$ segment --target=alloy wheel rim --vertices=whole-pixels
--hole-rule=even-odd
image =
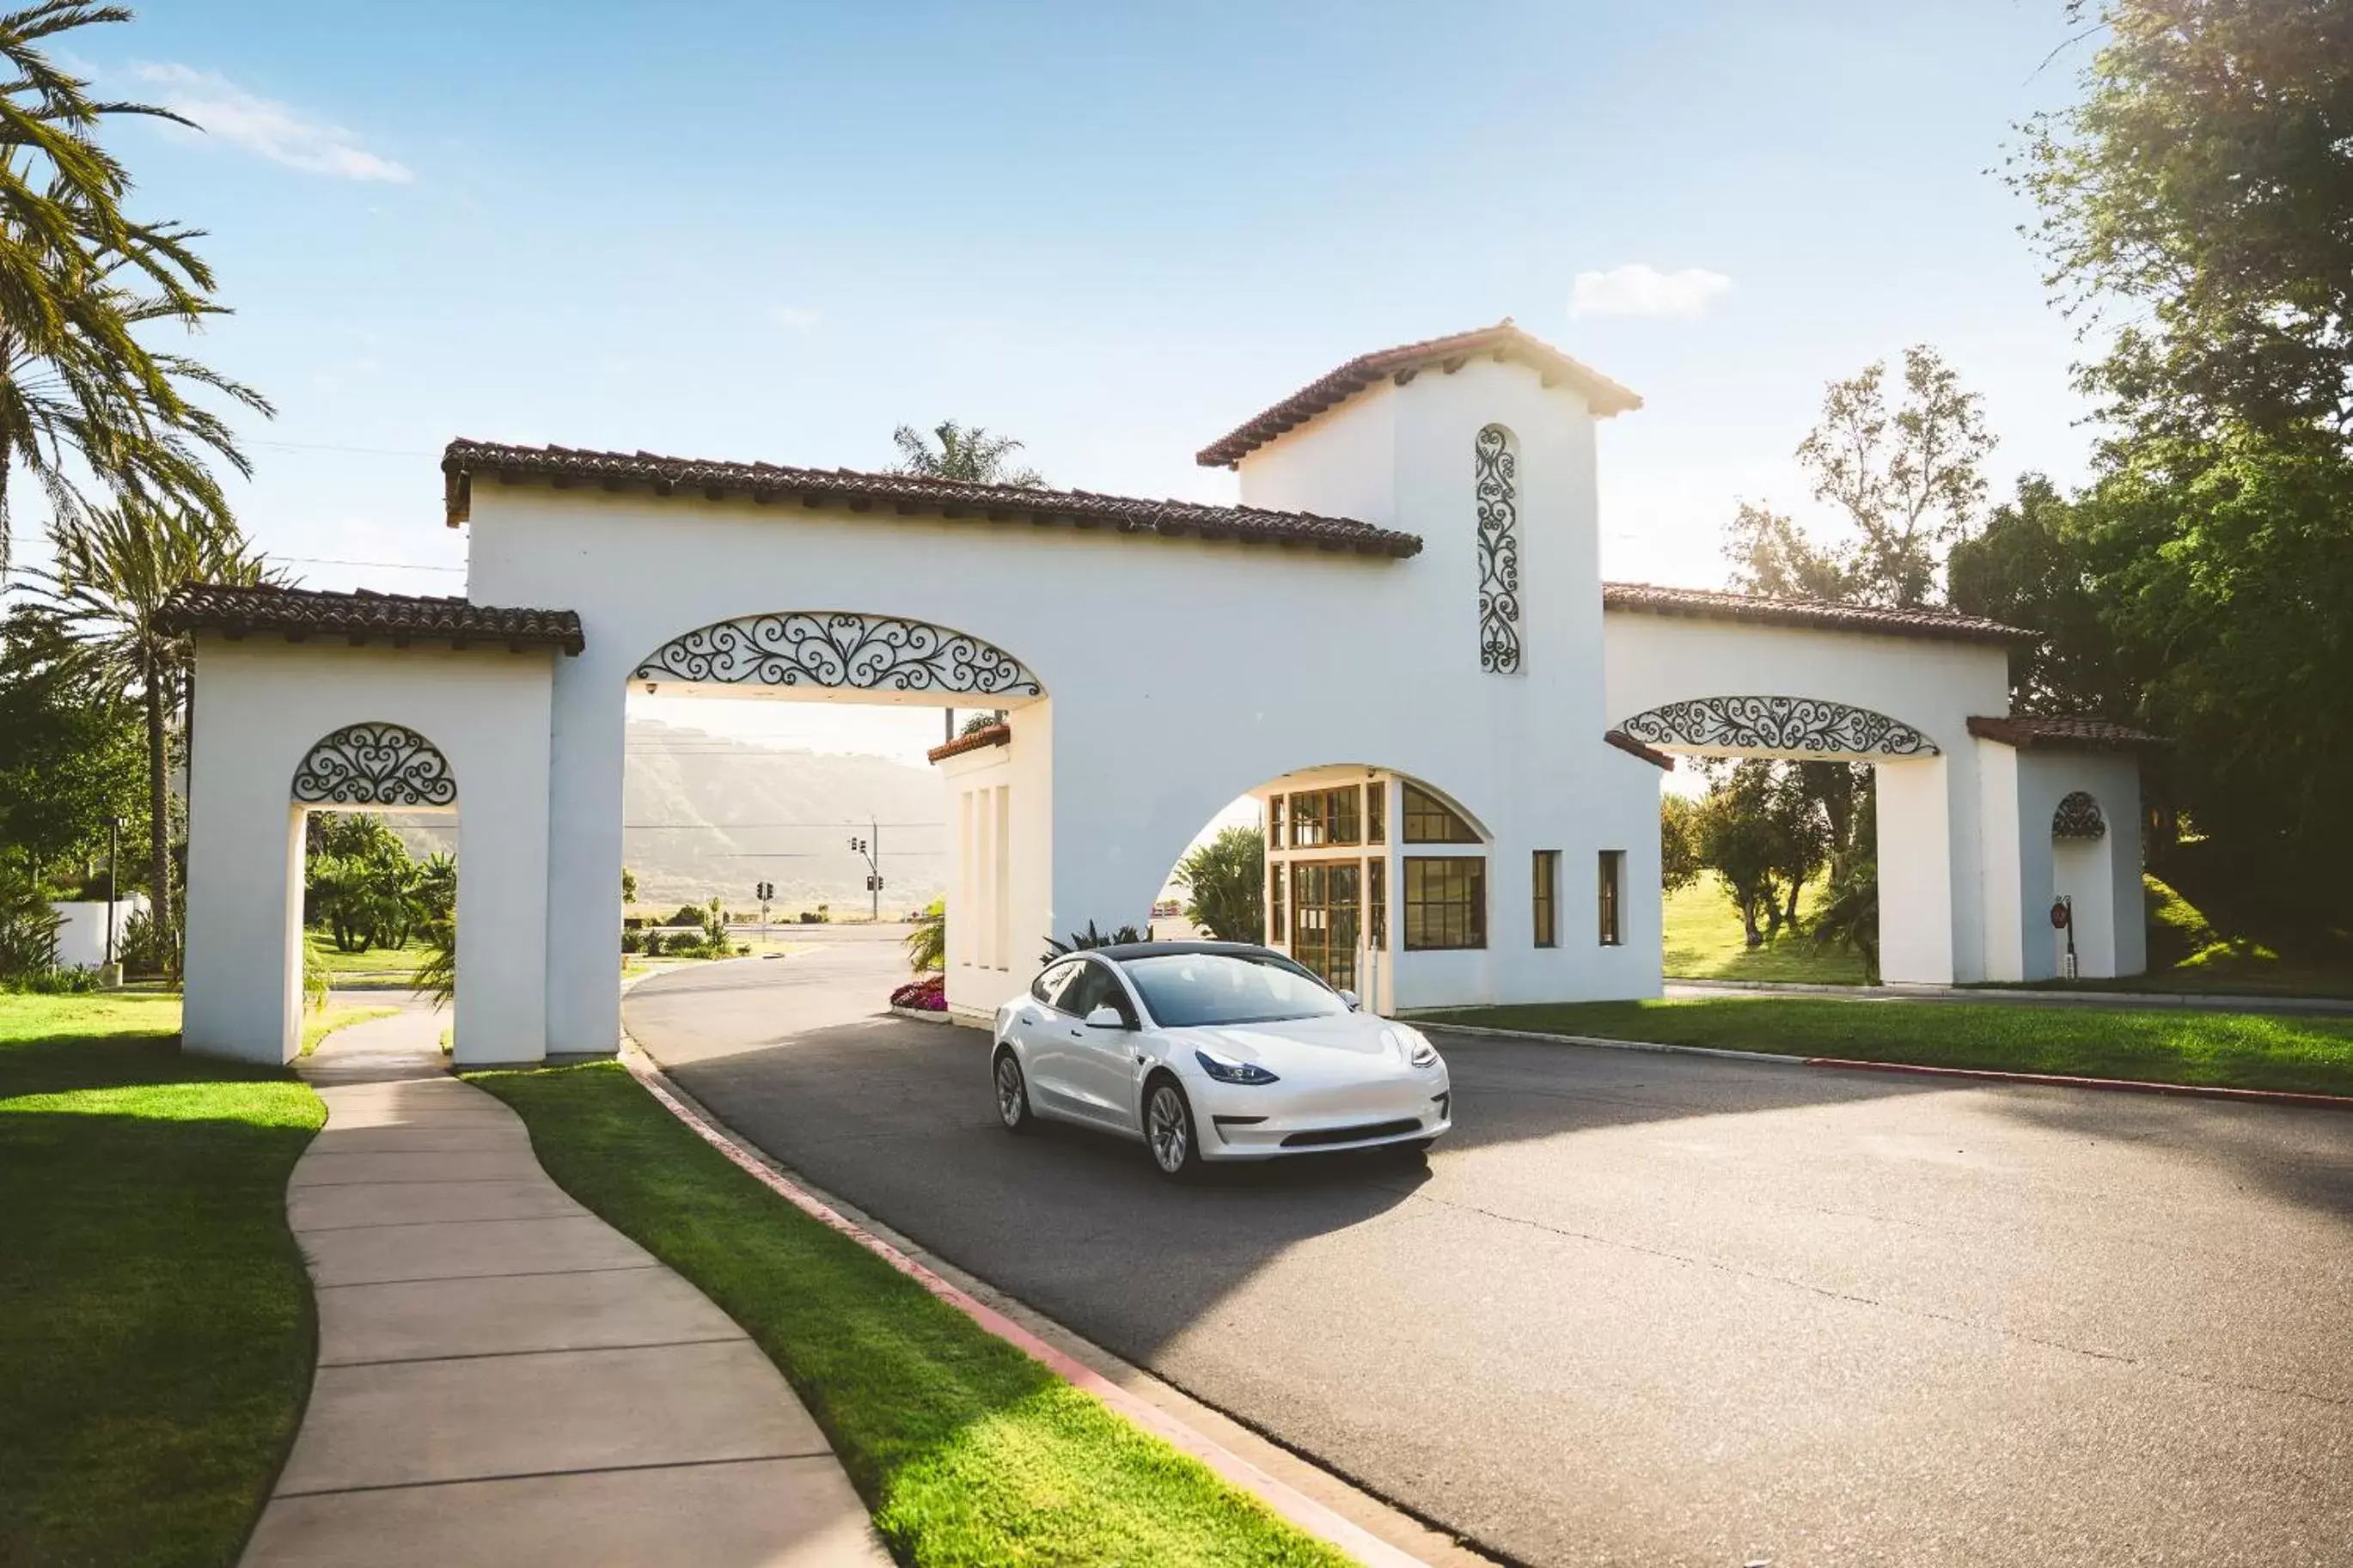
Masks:
[[[1176,1099],[1175,1092],[1164,1086],[1153,1097],[1151,1115],[1151,1142],[1155,1160],[1164,1170],[1172,1173],[1183,1167],[1187,1152],[1187,1137],[1182,1109]]]
[[[1018,1068],[1009,1056],[999,1059],[997,1074],[997,1094],[1001,1119],[1008,1125],[1017,1124],[1021,1117],[1022,1090]]]

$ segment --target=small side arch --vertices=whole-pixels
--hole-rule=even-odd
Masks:
[[[2095,798],[2090,793],[2079,790],[2069,793],[2058,803],[2052,822],[2052,835],[2056,839],[2096,840],[2106,837],[2107,827],[2104,815]]]
[[[341,810],[431,810],[453,808],[457,803],[457,782],[446,756],[432,742],[415,730],[396,722],[372,721],[344,726],[329,733],[307,750],[297,767],[291,784],[291,800],[298,805]]]

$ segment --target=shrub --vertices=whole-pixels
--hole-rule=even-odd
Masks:
[[[1049,938],[1048,950],[1039,962],[1046,964],[1074,952],[1150,941],[1149,934],[1131,925],[1120,927],[1109,933],[1100,932],[1092,919],[1083,931],[1072,931],[1066,942]]]
[[[643,955],[649,958],[661,956],[666,950],[668,942],[668,932],[658,927],[646,930],[641,935],[640,945]]]
[[[633,921],[625,924],[620,935],[620,951],[625,954],[634,954],[642,952],[646,940],[646,932]]]
[[[100,977],[94,970],[72,967],[52,967],[30,973],[5,983],[5,988],[33,994],[75,994],[97,991],[100,987]]]
[[[179,931],[174,925],[157,919],[153,908],[134,911],[124,922],[117,952],[126,973],[173,980],[180,978],[182,955]]]
[[[700,927],[703,922],[706,910],[702,906],[686,904],[681,906],[665,923],[673,927]]]
[[[50,903],[45,886],[35,874],[16,865],[0,865],[0,984],[16,985],[54,970],[60,919]]]
[[[944,974],[934,973],[899,987],[891,994],[891,1005],[926,1011],[945,1011]]]

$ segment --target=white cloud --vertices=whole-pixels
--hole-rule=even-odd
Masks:
[[[804,332],[813,330],[821,321],[820,313],[815,310],[799,307],[778,305],[771,308],[768,313],[771,321],[779,326],[795,332]]]
[[[1634,263],[1602,271],[1582,271],[1575,277],[1569,311],[1572,318],[1602,317],[1696,320],[1714,300],[1731,289],[1732,280],[1725,275],[1695,267],[1665,273],[1646,264]]]
[[[139,80],[159,89],[163,105],[195,123],[212,137],[289,167],[349,180],[408,184],[414,177],[408,167],[360,147],[353,132],[308,117],[292,107],[251,94],[218,74],[180,64],[142,62],[131,68]]]

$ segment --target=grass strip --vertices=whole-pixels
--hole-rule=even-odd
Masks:
[[[468,1079],[508,1102],[526,1121],[537,1157],[560,1186],[694,1283],[742,1325],[780,1367],[831,1440],[884,1538],[902,1562],[932,1568],[968,1564],[1340,1564],[1349,1560],[990,1334],[874,1255],[786,1204],[671,1117],[617,1063],[470,1075]]]
[[[316,1343],[311,1288],[284,1215],[286,1180],[325,1112],[312,1091],[281,1072],[182,1056],[176,995],[40,997],[0,995],[0,1563],[227,1565],[237,1559],[299,1422]]]
[[[304,1021],[301,1048],[301,1055],[310,1057],[327,1036],[350,1026],[397,1015],[399,1008],[387,1006],[373,1006],[332,1005],[323,1011],[307,1015]]]
[[[2276,1016],[2258,1014],[1767,996],[1687,1000],[1514,1005],[1448,1010],[1421,1016],[1450,1024],[1882,1062],[2353,1095],[2353,1019]]]

